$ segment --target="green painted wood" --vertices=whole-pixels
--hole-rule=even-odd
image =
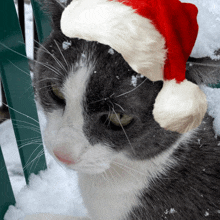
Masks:
[[[0,148],[0,176],[1,174],[0,181],[0,219],[2,220],[7,210],[10,205],[14,205],[15,204],[15,200],[11,185],[6,167],[2,152],[1,147]]]
[[[0,1],[0,71],[7,102],[10,107],[9,109],[11,118],[13,123],[14,131],[16,137],[25,177],[27,184],[30,173],[34,173],[36,174],[41,170],[46,168],[46,163],[39,127],[38,117],[34,100],[33,89],[31,83],[30,73],[25,51],[24,43],[13,0],[8,0],[6,1]]]
[[[211,84],[210,87],[215,88],[220,88],[220,83],[218,84]]]
[[[35,19],[36,25],[38,36],[40,43],[42,43],[45,38],[48,37],[51,31],[50,20],[47,14],[41,9],[41,5],[39,4],[39,0],[31,0],[32,5]]]

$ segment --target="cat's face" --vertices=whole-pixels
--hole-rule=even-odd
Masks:
[[[113,160],[121,154],[133,160],[141,160],[148,159],[159,154],[170,146],[176,139],[179,135],[163,130],[155,121],[152,114],[153,106],[156,97],[162,86],[162,82],[152,82],[133,71],[119,54],[108,46],[92,42],[76,39],[68,39],[59,32],[54,32],[49,39],[39,51],[39,56],[34,81],[38,101],[42,107],[47,118],[47,125],[44,134],[44,138],[46,146],[52,155],[54,155],[70,167],[83,172],[101,172],[108,168]]]
[[[107,45],[103,45],[96,42],[89,42],[79,39],[70,39],[64,36],[58,28],[54,30],[50,37],[41,48],[38,53],[38,62],[35,67],[34,84],[36,92],[36,98],[44,110],[47,120],[47,125],[44,134],[44,138],[45,144],[51,154],[71,168],[84,172],[91,173],[99,173],[109,168],[113,160],[121,155],[125,156],[130,160],[143,160],[151,158],[159,154],[169,148],[178,138],[179,134],[163,130],[154,119],[152,112],[155,99],[162,87],[162,81],[153,82],[137,73],[132,70],[130,66],[126,63],[122,56]]]

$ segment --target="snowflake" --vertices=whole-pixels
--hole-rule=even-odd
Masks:
[[[109,54],[113,55],[114,53],[114,51],[111,47],[108,51]]]
[[[64,41],[62,44],[62,48],[65,50],[67,50],[72,44],[72,42],[70,41]]]

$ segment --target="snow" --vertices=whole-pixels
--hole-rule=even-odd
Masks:
[[[209,216],[209,212],[206,211],[205,214],[206,217]]]
[[[79,193],[77,182],[77,176],[75,172],[68,170],[60,166],[54,161],[49,164],[49,168],[45,171],[41,171],[39,175],[32,174],[30,178],[30,184],[22,188],[16,199],[16,206],[11,206],[8,211],[5,217],[5,220],[13,220],[21,218],[25,216],[25,214],[29,214],[38,212],[59,214],[68,215],[78,216],[82,216],[86,214],[86,210],[82,207],[82,199]]]
[[[109,54],[114,55],[114,51],[111,47],[108,51]]]
[[[16,200],[16,205],[10,207],[5,217],[5,220],[22,220],[23,216],[28,213],[43,212],[48,212],[58,214],[63,214],[77,216],[85,215],[86,211],[83,205],[77,183],[77,174],[73,171],[68,170],[56,163],[52,157],[45,151],[49,168],[45,171],[41,171],[39,175],[32,175],[31,177],[29,186],[26,187],[14,134],[11,121],[9,120],[0,125],[0,142],[6,163]],[[199,28],[199,35],[193,50],[191,56],[196,57],[202,57],[209,56],[213,59],[219,59],[220,57],[215,55],[215,50],[220,48],[220,42],[219,38],[220,34],[220,0],[180,0],[183,2],[190,2],[195,4],[199,10],[198,18]],[[207,87],[202,87],[202,90],[206,93],[208,101],[208,113],[215,118],[214,121],[214,127],[216,134],[220,134],[220,89],[215,89]],[[27,30],[26,40],[27,46],[27,53],[29,57],[33,57],[32,11],[31,6],[26,4],[25,7],[26,14]],[[45,124],[41,110],[39,113],[41,124]],[[167,212],[171,214],[175,212],[171,207]],[[131,82],[135,87],[136,78],[133,78]],[[64,44],[64,47],[67,49],[68,44]],[[113,51],[109,51],[111,55]],[[208,215],[208,212],[204,214]]]
[[[214,119],[213,126],[215,130],[216,134],[220,135],[220,89],[217,88],[203,87],[203,90],[207,96],[208,106],[208,111],[209,115],[213,117]]]
[[[62,44],[62,48],[65,50],[69,49],[71,47],[72,43],[71,41],[64,41]]]
[[[143,78],[144,78],[144,76],[140,74],[136,74],[138,75],[133,76],[135,75],[132,75],[131,80],[131,85],[134,85],[132,86],[137,87],[138,79]]]
[[[220,59],[220,52],[219,55],[214,54],[216,50],[220,49],[220,39],[219,41],[220,33],[220,1],[218,0],[179,0],[182,2],[191,3],[196,5],[198,9],[198,14],[197,18],[199,26],[199,31],[197,39],[192,52],[190,56],[198,58],[201,57],[205,57],[207,56],[212,58],[213,59]]]
[[[33,13],[32,9],[31,4],[25,4],[25,23],[26,29],[25,33],[26,43],[26,52],[28,57],[33,59],[34,54],[33,49],[34,44],[33,27]]]
[[[137,80],[138,78],[136,76],[132,76],[131,82],[131,86],[132,84],[135,88],[137,85]]]
[[[164,213],[165,215],[172,214],[176,213],[177,212],[174,208],[170,208],[170,210],[166,209]]]

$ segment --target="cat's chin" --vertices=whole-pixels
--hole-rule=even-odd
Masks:
[[[106,172],[106,170],[109,170],[107,169],[78,169],[80,170],[75,169],[73,169],[79,173],[84,174],[91,175],[95,175],[102,174]]]
[[[105,173],[110,167],[111,166],[107,163],[104,164],[95,166],[88,167],[90,166],[85,167],[85,166],[80,167],[82,166],[78,165],[80,166],[74,165],[67,165],[67,168],[75,171],[79,173],[93,175]]]

